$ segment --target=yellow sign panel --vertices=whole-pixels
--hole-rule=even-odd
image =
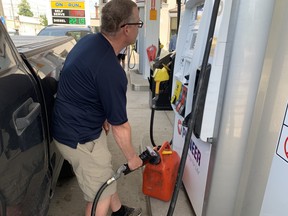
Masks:
[[[153,9],[150,9],[150,20],[157,20],[157,10]]]
[[[70,1],[72,2],[66,1],[51,1],[51,8],[54,9],[65,9],[63,8],[68,9],[85,9],[85,2],[80,2]]]

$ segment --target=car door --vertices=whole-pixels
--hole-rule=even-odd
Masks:
[[[41,93],[41,89],[34,76],[25,65],[18,54],[2,24],[0,22],[0,215],[18,216],[45,215],[48,209],[50,187],[51,183],[51,179],[48,167],[47,126],[43,97]]]

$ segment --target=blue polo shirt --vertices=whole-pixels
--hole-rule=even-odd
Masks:
[[[97,139],[100,135],[104,121],[107,119],[111,125],[120,125],[128,121],[126,109],[126,94],[128,81],[125,72],[119,63],[112,46],[101,33],[96,34],[90,34],[81,39],[73,48],[67,57],[62,71],[60,76],[56,100],[55,102],[53,116],[53,136],[56,140],[73,148],[77,148],[77,143],[83,143]]]

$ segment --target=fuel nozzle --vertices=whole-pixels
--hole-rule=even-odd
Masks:
[[[155,165],[159,164],[161,161],[161,159],[159,153],[149,146],[147,146],[145,151],[140,154],[139,156],[143,163],[142,166],[146,165],[148,163]],[[128,166],[128,164],[123,164],[127,167],[126,168],[123,172],[125,176],[131,172],[132,172]]]
[[[160,87],[160,83],[164,81],[168,81],[169,79],[169,73],[170,69],[169,66],[171,63],[170,61],[170,63],[166,65],[162,64],[164,66],[161,69],[157,68],[155,70],[152,76],[156,84],[155,89],[155,96],[152,100],[152,106],[155,108],[157,100],[159,99]]]
[[[139,156],[143,162],[143,165],[145,165],[149,162],[151,164],[156,165],[160,163],[161,159],[159,153],[149,146],[147,146],[145,151],[140,154]]]

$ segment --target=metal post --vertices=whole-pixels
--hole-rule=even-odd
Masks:
[[[0,16],[4,16],[4,12],[3,7],[2,0],[0,0]]]
[[[15,18],[13,5],[12,0],[10,0],[11,8],[12,12],[12,16],[14,24],[14,28],[16,31],[16,23]]]

